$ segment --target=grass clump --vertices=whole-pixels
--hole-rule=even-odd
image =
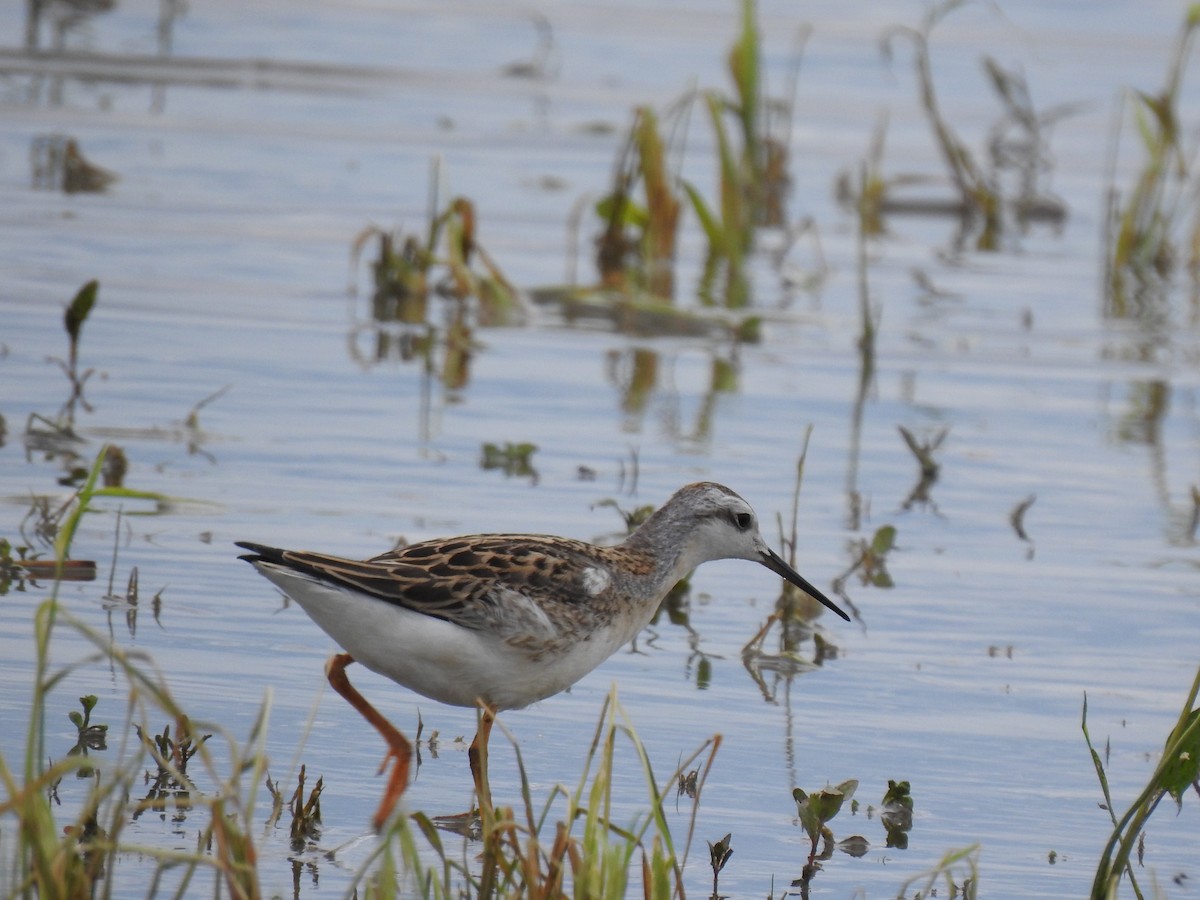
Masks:
[[[673,174],[667,163],[668,150],[662,136],[658,115],[649,107],[639,107],[635,112],[634,121],[614,172],[612,189],[596,204],[596,211],[605,226],[597,241],[596,259],[601,288],[626,293],[643,291],[660,300],[672,301],[675,293],[674,274],[675,253],[681,205]]]
[[[1143,897],[1131,860],[1136,855],[1140,867],[1143,854],[1141,847],[1146,823],[1164,798],[1170,796],[1181,809],[1184,793],[1193,788],[1200,795],[1200,709],[1196,705],[1200,689],[1200,669],[1198,669],[1175,725],[1167,736],[1161,756],[1145,787],[1119,820],[1116,815],[1104,765],[1092,742],[1087,725],[1087,699],[1085,694],[1081,727],[1094,765],[1104,798],[1104,808],[1108,811],[1114,828],[1101,854],[1090,895],[1099,900],[1116,897],[1122,878],[1127,877],[1131,888],[1139,900]]]
[[[1164,86],[1158,93],[1132,92],[1128,102],[1140,141],[1143,159],[1139,173],[1125,198],[1121,198],[1115,188],[1111,191],[1110,220],[1106,233],[1107,257],[1106,313],[1121,318],[1137,312],[1135,300],[1170,276],[1181,257],[1186,257],[1194,278],[1200,269],[1200,215],[1195,214],[1195,200],[1200,181],[1190,160],[1193,152],[1183,144],[1185,132],[1179,118],[1179,99],[1196,31],[1200,23],[1200,4],[1189,5],[1169,60]],[[1190,214],[1191,235],[1179,234]]]
[[[898,27],[884,40],[884,51],[890,55],[892,39],[897,36],[907,37],[914,46],[914,60],[921,103],[934,134],[935,142],[941,154],[951,181],[958,195],[963,216],[978,223],[977,249],[996,249],[1001,225],[1000,219],[1001,209],[1000,197],[995,185],[954,131],[940,109],[932,73],[929,46],[931,32],[943,17],[962,4],[963,0],[950,0],[930,8],[919,28]]]
[[[675,292],[674,267],[680,217],[685,198],[706,237],[707,250],[698,293],[704,304],[735,311],[751,304],[747,267],[758,227],[786,228],[784,203],[792,181],[787,170],[792,101],[769,102],[763,93],[762,48],[755,0],[740,0],[740,28],[726,60],[733,91],[708,90],[692,95],[669,115],[672,135],[684,133],[694,97],[700,102],[715,142],[717,153],[716,200],[709,200],[695,185],[678,177],[679,161],[668,164],[670,141],[664,139],[659,117],[648,107],[639,108],[616,165],[612,189],[595,206],[604,228],[597,241],[596,259],[601,289],[672,304]],[[792,95],[798,68],[792,67]]]
[[[514,324],[525,319],[525,299],[479,242],[476,206],[466,197],[457,197],[438,212],[436,195],[431,199],[429,220],[424,237],[370,225],[359,232],[352,242],[350,257],[351,271],[356,274],[363,258],[373,244],[377,255],[368,262],[372,284],[369,317],[357,327],[351,341],[351,356],[367,367],[392,358],[423,363],[427,375],[437,378],[450,391],[460,390],[469,383],[471,362],[477,349],[474,328]],[[444,300],[443,322],[439,324],[430,308],[431,296]],[[374,339],[373,346],[359,339],[362,334]],[[357,294],[356,279],[352,278],[351,294]]]
[[[181,754],[155,752],[150,741],[121,742],[116,762],[101,766],[84,752],[70,753],[56,761],[49,758],[45,742],[46,718],[67,676],[97,661],[124,681],[128,689],[127,734],[155,713],[177,723],[176,734],[187,731],[186,718],[162,677],[145,657],[122,649],[60,607],[57,581],[49,597],[37,607],[34,623],[34,674],[23,758],[17,762],[0,753],[0,831],[12,837],[5,850],[10,854],[0,867],[0,890],[8,896],[26,898],[87,898],[112,893],[117,857],[128,848],[121,836],[141,804],[133,800],[148,758],[180,785],[192,786]],[[188,755],[197,755],[214,787],[201,795],[187,790],[187,804],[209,813],[192,851],[137,847],[153,871],[144,888],[149,897],[161,892],[169,876],[183,893],[200,870],[207,870],[232,898],[260,897],[254,846],[249,827],[255,792],[263,767],[262,742],[266,718],[265,704],[252,727],[246,751],[215,725],[210,729],[226,738],[227,769],[219,765],[201,740]],[[55,536],[55,557],[62,570],[81,520],[100,489],[97,485],[106,452],[102,449],[76,493]],[[56,668],[50,662],[51,639],[57,629],[70,628],[95,648],[83,661]],[[84,712],[70,714],[84,747],[98,751],[113,734],[90,720],[96,704],[90,694],[80,700]],[[68,775],[86,785],[86,794],[65,819],[59,810],[59,785]]]
[[[883,158],[888,119],[882,115],[874,132],[869,150],[859,172],[843,172],[837,183],[838,198],[858,215],[864,235],[884,235],[888,215],[942,216],[958,218],[960,226],[954,243],[957,250],[971,237],[978,251],[1000,251],[1002,239],[1016,224],[1022,231],[1032,222],[1061,223],[1067,213],[1063,203],[1040,187],[1041,175],[1052,166],[1047,137],[1053,123],[1079,109],[1076,104],[1066,104],[1043,111],[1035,110],[1030,89],[1020,71],[1006,69],[985,53],[981,65],[1003,111],[989,135],[985,154],[973,153],[942,110],[934,77],[930,50],[934,29],[947,15],[965,4],[966,0],[946,0],[930,5],[919,26],[894,26],[883,36],[882,52],[890,62],[899,38],[912,45],[918,97],[953,192],[951,196],[902,195],[902,190],[926,184],[930,179],[909,173],[888,177],[883,173]]]
[[[542,805],[535,802],[518,745],[514,744],[520,777],[520,804],[515,807],[496,807],[481,811],[479,841],[482,851],[469,859],[456,859],[442,840],[437,823],[422,813],[395,819],[385,837],[357,875],[373,898],[470,896],[483,898],[520,896],[554,898],[623,898],[635,889],[631,881],[641,880],[642,895],[651,899],[684,896],[682,873],[691,844],[700,792],[721,741],[716,735],[678,765],[676,772],[660,786],[647,753],[617,699],[615,689],[605,701],[580,779],[574,790],[557,784]],[[646,780],[648,807],[621,822],[613,809],[613,779],[629,752]],[[696,798],[686,840],[680,849],[666,819],[666,800],[681,774],[702,759],[691,796]]]

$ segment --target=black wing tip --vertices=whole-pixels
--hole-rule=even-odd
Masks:
[[[234,545],[251,552],[240,556],[237,559],[246,561],[252,564],[263,562],[282,563],[284,551],[280,549],[252,542],[236,541]]]

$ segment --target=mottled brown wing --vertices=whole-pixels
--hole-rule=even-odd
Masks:
[[[591,545],[582,542],[531,535],[483,535],[417,543],[361,562],[307,551],[281,551],[279,562],[334,584],[350,587],[393,604],[474,629],[560,631],[577,600],[586,597],[582,590],[585,571],[600,564]]]

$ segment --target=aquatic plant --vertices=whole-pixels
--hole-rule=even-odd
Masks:
[[[359,346],[356,334],[352,336],[351,353],[366,366],[397,355],[402,361],[422,360],[429,375],[436,375],[449,390],[463,389],[469,380],[471,359],[476,348],[473,333],[475,326],[504,326],[524,319],[524,296],[509,280],[478,240],[475,204],[465,197],[456,197],[438,214],[431,214],[425,239],[372,225],[360,231],[351,244],[350,261],[352,272],[356,272],[368,247],[374,242],[378,254],[369,264],[373,284],[369,324],[359,327],[375,337],[375,347],[364,353]],[[429,301],[432,294],[447,300],[445,323],[441,328],[431,320]],[[357,291],[353,278],[350,291]]]
[[[658,117],[652,108],[644,106],[635,110],[634,121],[615,168],[611,190],[596,203],[596,211],[605,226],[596,243],[596,261],[602,288],[625,293],[643,291],[660,300],[673,302],[675,253],[681,204],[675,185],[676,177],[668,167],[666,146],[661,135]]]
[[[718,94],[710,92],[703,98],[717,141],[719,205],[714,211],[694,186],[685,183],[685,189],[709,243],[699,293],[707,302],[736,309],[748,305],[750,301],[748,274],[745,267],[753,239],[752,207],[748,195],[748,180],[742,164],[746,157],[735,153],[724,122],[725,101]],[[724,272],[723,287],[719,295],[714,289],[720,272]]]
[[[535,485],[540,476],[533,464],[533,454],[539,449],[536,444],[526,442],[498,444],[484,441],[481,448],[480,468],[487,470],[500,470],[508,477],[528,477]]]
[[[69,720],[76,726],[78,735],[75,749],[84,752],[89,749],[105,749],[108,724],[91,723],[91,714],[98,702],[96,695],[88,695],[78,698],[83,709],[82,713],[72,710],[68,715]]]
[[[1064,204],[1041,187],[1042,174],[1050,169],[1049,133],[1054,123],[1080,109],[1079,104],[1062,104],[1041,112],[1035,108],[1027,81],[1019,71],[1007,69],[985,54],[981,63],[1003,111],[989,133],[985,163],[970,150],[941,110],[933,74],[930,46],[934,28],[951,12],[964,4],[967,0],[946,0],[929,6],[920,26],[895,26],[884,34],[880,47],[888,62],[893,58],[898,37],[912,44],[918,96],[954,193],[952,197],[901,195],[901,190],[926,183],[931,179],[913,174],[885,175],[883,161],[888,115],[880,115],[862,165],[839,176],[835,190],[840,201],[859,215],[861,232],[871,236],[884,234],[887,215],[899,214],[957,217],[961,224],[955,239],[956,248],[973,236],[976,250],[999,250],[1001,238],[1013,220],[1022,228],[1035,221],[1059,223],[1067,216]]]
[[[1146,824],[1162,800],[1169,796],[1181,807],[1184,793],[1200,785],[1200,709],[1196,705],[1200,690],[1200,669],[1198,669],[1175,724],[1165,741],[1162,753],[1145,787],[1123,815],[1118,820],[1103,761],[1093,745],[1087,726],[1087,698],[1084,694],[1081,728],[1094,765],[1104,799],[1104,806],[1113,822],[1113,830],[1100,856],[1091,892],[1092,898],[1116,898],[1122,877],[1127,877],[1132,890],[1139,899],[1143,897],[1131,861],[1136,851],[1139,867],[1142,862],[1141,842]]]
[[[382,898],[417,895],[428,897],[591,897],[620,898],[628,895],[631,875],[640,875],[643,896],[666,899],[683,895],[682,873],[692,838],[700,793],[721,741],[716,735],[684,760],[665,784],[672,785],[698,761],[693,808],[688,834],[681,851],[672,835],[665,814],[668,790],[659,786],[647,753],[612,691],[605,701],[579,782],[573,790],[557,784],[541,807],[536,806],[518,744],[513,743],[520,777],[520,806],[481,810],[479,840],[483,848],[477,862],[455,859],[440,838],[438,823],[421,813],[395,818],[374,853],[361,867],[356,878],[365,884],[367,896]],[[645,778],[649,806],[627,825],[613,821],[612,790],[620,745],[632,753]],[[433,854],[434,864],[424,863],[418,835]]]
[[[1196,192],[1200,187],[1200,180],[1190,163],[1191,150],[1183,145],[1184,130],[1179,119],[1179,99],[1196,29],[1200,24],[1200,4],[1189,5],[1169,60],[1165,84],[1157,94],[1132,92],[1129,99],[1144,159],[1139,173],[1123,204],[1115,187],[1111,190],[1110,219],[1107,232],[1105,313],[1122,318],[1136,311],[1131,301],[1171,274],[1180,256],[1186,256],[1194,274],[1200,264],[1200,217],[1194,213]],[[1180,237],[1180,226],[1190,214],[1192,223],[1190,235]],[[1180,254],[1180,243],[1185,244],[1185,252]]]
[[[963,4],[964,0],[946,0],[930,7],[919,27],[897,26],[886,35],[882,43],[883,52],[890,58],[894,38],[903,36],[913,44],[915,67],[921,103],[933,132],[935,140],[959,199],[961,214],[967,219],[978,224],[977,250],[997,250],[1001,221],[1001,205],[999,193],[993,181],[985,172],[942,114],[938,102],[929,53],[929,39],[934,28],[949,13]]]
[[[831,858],[833,851],[833,837],[827,823],[839,813],[845,803],[851,799],[857,789],[859,782],[853,778],[834,786],[829,786],[809,793],[798,787],[791,791],[797,806],[797,818],[811,841],[810,852],[803,871],[802,881],[809,882],[820,867],[819,860]],[[823,838],[825,842],[824,848],[818,852],[818,846]]]
[[[888,556],[895,546],[896,528],[890,525],[884,525],[877,529],[869,540],[865,538],[858,538],[848,541],[848,550],[852,560],[850,566],[833,580],[833,591],[846,600],[845,583],[851,574],[858,573],[861,585],[882,588],[892,588],[894,584],[886,565]]]
[[[712,898],[720,898],[719,887],[719,877],[720,873],[734,853],[731,847],[732,833],[727,833],[723,838],[716,842],[709,841],[708,845],[710,856],[710,863],[713,873],[713,883]]]
[[[58,459],[64,471],[61,483],[69,485],[78,483],[86,477],[87,467],[80,463],[79,449],[84,441],[74,430],[76,406],[82,406],[85,411],[93,411],[84,395],[84,387],[94,371],[90,368],[80,372],[79,351],[84,325],[97,302],[99,282],[94,279],[84,284],[76,293],[64,311],[63,326],[67,334],[68,350],[66,360],[52,356],[49,361],[56,362],[68,380],[70,391],[61,408],[52,418],[32,411],[27,418],[23,439],[27,452],[42,452],[47,459]]]
[[[306,798],[305,791],[306,767],[301,765],[298,776],[296,788],[288,804],[291,817],[290,834],[293,850],[300,851],[307,842],[319,839],[322,819],[321,815],[320,798],[324,788],[324,779],[320,776]]]
[[[602,287],[645,302],[648,298],[672,302],[674,295],[674,263],[682,199],[685,195],[707,240],[707,253],[697,295],[708,305],[736,310],[750,305],[750,290],[747,266],[757,226],[785,227],[784,201],[789,190],[788,157],[792,101],[798,66],[793,67],[789,100],[770,103],[763,96],[761,45],[755,0],[741,0],[740,31],[728,54],[727,67],[734,89],[729,93],[711,89],[694,95],[668,113],[673,133],[684,133],[693,99],[700,101],[717,145],[717,200],[711,203],[697,186],[678,177],[679,163],[667,166],[668,141],[664,141],[658,115],[649,107],[639,107],[616,164],[611,188],[594,207],[604,227],[597,241],[596,261]],[[803,29],[797,41],[796,59],[808,31]],[[811,221],[797,233],[813,233]]]
[[[750,289],[746,265],[754,244],[756,227],[783,227],[787,224],[784,203],[791,184],[788,166],[792,108],[800,53],[809,31],[801,28],[797,39],[787,101],[768,102],[763,87],[761,35],[757,23],[757,8],[754,0],[741,0],[740,32],[730,50],[726,65],[734,87],[732,97],[711,89],[701,96],[717,144],[718,202],[714,209],[694,185],[684,182],[684,188],[709,243],[699,293],[706,302],[735,310],[750,304]],[[725,123],[731,114],[736,124],[736,140]]]
[[[468,198],[455,197],[440,213],[430,217],[425,239],[399,231],[389,232],[373,224],[361,230],[352,241],[350,259],[352,270],[356,270],[369,244],[375,242],[378,255],[369,263],[373,287],[371,313],[374,321],[419,324],[427,320],[427,302],[431,291],[445,298],[462,302],[472,298],[479,302],[474,312],[482,325],[505,324],[520,314],[520,295],[478,240],[476,207]]]
[[[913,897],[929,897],[938,896],[937,882],[945,881],[946,896],[968,900],[976,900],[978,893],[978,862],[981,848],[979,844],[973,844],[963,848],[948,851],[930,870],[907,879],[896,893],[898,898],[908,896],[909,889],[914,885],[920,885]]]
[[[52,670],[49,653],[55,630],[68,626],[95,647],[95,656],[126,681],[129,689],[129,721],[144,720],[152,708],[177,723],[187,721],[160,674],[142,657],[127,652],[59,607],[57,581],[49,597],[37,607],[34,624],[34,668],[23,764],[16,767],[0,752],[0,817],[5,832],[13,835],[12,856],[0,869],[0,887],[8,896],[77,898],[94,897],[102,878],[111,878],[122,844],[121,835],[138,806],[131,801],[141,777],[144,752],[182,784],[187,759],[198,753],[216,788],[190,802],[209,813],[208,824],[201,827],[196,851],[139,849],[155,869],[145,892],[153,897],[169,870],[186,885],[200,868],[211,869],[234,898],[259,897],[253,842],[247,826],[264,760],[261,745],[267,713],[265,704],[251,729],[248,754],[226,735],[228,773],[224,776],[204,746],[150,750],[151,742],[138,742],[131,751],[123,745],[120,759],[104,768],[103,779],[83,753],[69,754],[57,761],[49,759],[45,743],[45,713],[57,687],[80,663]],[[101,488],[97,486],[105,454],[101,450],[74,496],[55,536],[55,558],[61,572],[81,520]],[[89,781],[86,795],[65,827],[57,815],[58,786],[67,774]],[[89,721],[94,704],[86,697],[81,700],[85,713],[71,716],[85,744],[98,744],[100,726]]]
[[[836,655],[837,647],[826,638],[815,622],[822,608],[819,602],[782,578],[780,591],[772,611],[758,631],[741,647],[742,664],[768,702],[775,702],[780,680],[787,684],[797,675],[820,667],[826,658]],[[799,500],[812,426],[808,426],[805,430],[796,468],[790,511],[790,522],[786,527],[782,513],[777,513],[781,556],[795,569],[797,565]],[[777,626],[778,632],[777,641],[771,649],[767,649],[766,642]],[[806,653],[800,651],[806,642],[812,642],[811,651]],[[768,685],[765,672],[774,676],[774,684]]]

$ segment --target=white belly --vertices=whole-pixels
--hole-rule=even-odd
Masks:
[[[559,652],[532,659],[529,653],[506,643],[490,633],[474,631],[355,592],[337,589],[304,575],[264,564],[258,569],[303,608],[313,620],[359,663],[425,696],[446,704],[471,707],[482,701],[499,710],[520,708],[565,690],[614,653],[630,638],[611,629],[603,629]]]

